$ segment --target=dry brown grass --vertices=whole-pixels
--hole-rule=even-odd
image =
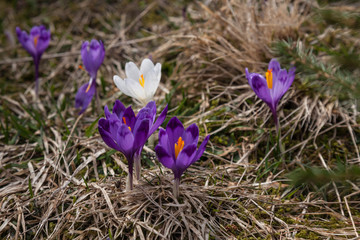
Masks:
[[[331,147],[335,143],[348,149],[346,156],[349,163],[359,163],[359,155],[354,128],[359,126],[356,121],[357,113],[341,107],[337,101],[304,92],[294,87],[285,95],[279,106],[283,137],[289,162],[287,166],[258,178],[266,170],[265,165],[278,161],[274,153],[277,149],[271,146],[266,150],[273,124],[267,107],[255,97],[244,76],[245,66],[252,71],[264,71],[268,59],[273,56],[269,46],[275,39],[298,38],[301,24],[310,14],[310,4],[304,1],[269,1],[268,7],[232,0],[187,4],[188,19],[183,18],[180,3],[155,1],[141,8],[137,2],[108,4],[101,1],[84,1],[74,4],[59,2],[47,5],[38,17],[31,19],[31,23],[39,23],[46,18],[53,33],[51,45],[41,62],[42,84],[40,95],[41,102],[36,102],[33,91],[31,58],[25,57],[24,50],[8,45],[1,49],[0,72],[5,76],[7,93],[0,97],[1,107],[22,120],[25,128],[29,122],[36,126],[37,121],[30,113],[37,112],[43,119],[42,129],[34,130],[31,140],[24,137],[15,128],[10,130],[15,142],[0,145],[0,235],[5,239],[106,239],[111,236],[115,239],[290,239],[298,238],[331,239],[355,239],[359,234],[359,188],[353,183],[351,190],[346,192],[334,185],[328,192],[334,199],[324,200],[322,195],[309,189],[290,195],[295,189],[284,183],[284,171],[314,161],[327,168],[333,152],[322,147],[325,138]],[[170,75],[164,74],[156,98],[160,104],[166,95],[177,85],[176,93],[184,92],[188,109],[197,109],[191,113],[181,116],[186,124],[197,122],[204,132],[213,135],[204,159],[188,169],[182,179],[180,199],[174,199],[171,192],[171,173],[150,157],[144,157],[153,164],[143,170],[143,177],[132,192],[125,192],[126,162],[119,153],[104,157],[109,150],[96,131],[91,137],[86,137],[84,131],[99,117],[92,105],[83,116],[78,117],[73,105],[76,88],[88,80],[87,75],[76,68],[81,62],[79,51],[82,40],[93,38],[102,39],[106,45],[106,58],[99,74],[105,84],[105,94],[101,91],[101,104],[110,106],[118,98],[129,104],[130,100],[116,90],[112,80],[114,74],[124,75],[123,68],[126,61],[139,61],[149,55],[157,62],[165,62],[174,68]],[[174,94],[171,100],[170,116],[181,108],[182,94]],[[7,7],[9,14],[4,20],[10,30],[15,28],[19,21],[10,22],[15,15],[15,8]],[[232,133],[238,141],[226,144],[214,138],[228,137]],[[158,16],[163,13],[172,17],[167,19]],[[152,149],[145,149],[149,155],[153,155]],[[3,126],[6,120],[0,116]]]

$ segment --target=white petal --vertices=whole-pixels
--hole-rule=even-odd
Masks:
[[[149,59],[147,58],[143,60],[141,64],[140,70],[142,74],[144,74],[149,71],[153,71],[154,69],[154,65],[152,61]]]
[[[144,73],[145,84],[144,87],[145,94],[147,98],[148,99],[152,99],[156,91],[159,84],[159,82],[156,75],[154,71],[153,70],[151,71],[146,72],[148,73]]]
[[[141,75],[139,70],[137,66],[132,62],[128,62],[127,64],[126,62],[125,69],[126,77],[134,81],[139,82],[140,75]]]
[[[158,79],[159,82],[161,78],[161,64],[159,63],[158,62],[155,66],[154,70],[156,75]]]
[[[118,89],[126,95],[131,97],[135,97],[128,89],[126,84],[124,80],[118,76],[116,75],[114,75],[113,78],[113,80]]]
[[[127,78],[126,80],[125,78],[125,83],[127,87],[127,88],[131,94],[132,94],[134,98],[138,99],[139,101],[143,101],[145,98],[145,94],[144,89],[139,83]]]

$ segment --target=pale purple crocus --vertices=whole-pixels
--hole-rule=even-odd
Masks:
[[[29,35],[26,31],[22,31],[19,27],[16,27],[16,33],[19,40],[22,45],[29,54],[33,57],[35,68],[35,89],[36,95],[38,95],[39,87],[39,66],[41,57],[43,53],[47,48],[49,44],[51,36],[50,30],[46,30],[45,26],[41,25],[42,26],[34,26],[31,30]]]
[[[172,170],[174,175],[174,185],[173,192],[175,197],[178,198],[179,194],[179,189],[180,179],[182,175],[187,168],[201,157],[205,150],[207,142],[208,142],[210,135],[207,135],[204,140],[201,144],[197,150],[197,147],[199,135],[199,127],[195,124],[190,125],[185,131],[182,123],[177,117],[173,117],[167,124],[166,130],[160,128],[159,135],[159,142],[155,149],[156,154],[160,162],[166,167]]]
[[[249,73],[248,68],[245,69],[246,73],[246,77],[251,87],[259,98],[263,100],[270,108],[274,119],[277,133],[279,134],[279,123],[277,115],[277,107],[278,103],[285,93],[290,87],[294,79],[295,75],[295,67],[290,68],[288,73],[286,69],[281,69],[279,63],[276,59],[272,59],[269,64],[268,69],[264,77],[263,75],[256,73]]]
[[[87,41],[82,44],[81,52],[82,60],[86,70],[90,74],[90,78],[89,82],[82,85],[79,89],[76,95],[75,100],[75,108],[81,108],[79,114],[82,114],[86,109],[93,97],[96,92],[96,82],[97,72],[101,65],[104,59],[105,53],[105,49],[102,41],[98,41],[94,39],[90,43]]]
[[[116,100],[111,114],[107,106],[105,106],[104,110],[106,118],[102,118],[99,120],[98,127],[99,132],[102,138],[107,145],[112,148],[123,153],[128,162],[128,180],[130,191],[133,187],[133,173],[134,157],[143,147],[149,136],[156,131],[165,119],[167,112],[167,106],[163,111],[155,122],[154,122],[156,115],[156,109],[155,102],[151,102],[145,107],[141,109],[136,116],[131,107],[126,108],[119,100]],[[155,113],[153,112],[155,107]]]

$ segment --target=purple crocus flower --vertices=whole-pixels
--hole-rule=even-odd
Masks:
[[[39,83],[39,65],[41,57],[43,53],[47,48],[49,44],[51,36],[50,30],[48,30],[42,25],[40,26],[34,26],[31,30],[29,35],[26,31],[22,31],[19,27],[16,27],[16,33],[19,40],[22,45],[25,49],[33,58],[35,66],[35,78],[36,82],[35,87],[36,95],[38,95]]]
[[[102,118],[99,120],[98,127],[100,135],[106,144],[110,147],[123,153],[128,161],[128,166],[129,170],[128,179],[130,190],[134,187],[132,181],[133,177],[133,167],[135,154],[140,152],[148,138],[150,136],[156,131],[165,119],[167,112],[167,106],[162,112],[155,122],[156,112],[156,107],[155,102],[150,102],[143,108],[139,112],[136,116],[131,107],[126,108],[119,100],[116,100],[111,114],[106,105],[104,109],[106,119]]]
[[[200,158],[205,150],[207,142],[208,142],[210,135],[206,136],[204,140],[198,149],[197,148],[199,133],[199,127],[195,124],[190,125],[185,131],[182,123],[177,117],[173,117],[167,124],[166,130],[160,128],[159,135],[159,144],[155,147],[155,151],[160,162],[166,167],[172,170],[174,174],[174,196],[178,199],[179,191],[180,177],[189,166]]]
[[[94,39],[90,43],[87,41],[82,44],[81,53],[82,58],[85,68],[89,74],[90,78],[89,82],[81,86],[78,91],[75,98],[75,108],[81,108],[80,115],[84,112],[91,101],[91,100],[96,92],[96,82],[97,72],[101,65],[104,59],[105,51],[103,43]]]
[[[278,103],[282,97],[289,88],[294,80],[295,74],[295,67],[292,67],[288,73],[286,69],[281,69],[279,63],[276,59],[272,59],[269,64],[268,69],[264,77],[263,75],[256,73],[249,73],[247,68],[245,69],[246,73],[246,77],[251,87],[259,98],[263,100],[270,108],[275,122],[277,133],[279,133],[279,124],[276,110]]]

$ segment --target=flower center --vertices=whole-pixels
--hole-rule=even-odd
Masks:
[[[34,42],[35,47],[37,47],[38,40],[39,36],[35,36],[33,40]]]
[[[184,147],[184,142],[181,137],[179,137],[177,143],[175,143],[175,157],[177,158],[179,153],[181,152]]]
[[[271,89],[272,89],[273,85],[273,78],[272,69],[268,70],[270,69],[268,69],[265,75],[266,75],[266,79],[268,88]]]
[[[125,117],[121,118],[123,119],[123,123],[126,124],[126,118]],[[131,127],[129,125],[128,127],[131,132]]]
[[[142,87],[144,88],[144,86],[145,82],[143,74],[142,73],[139,79],[139,82]]]

